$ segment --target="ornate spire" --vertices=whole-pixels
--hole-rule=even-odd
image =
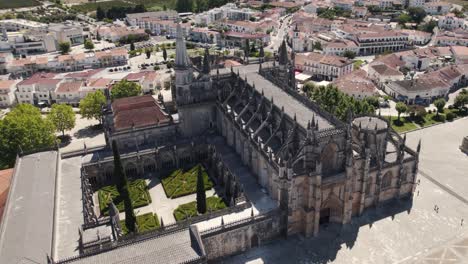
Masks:
[[[287,65],[288,63],[288,56],[287,52],[286,41],[283,39],[281,46],[279,48],[278,52],[279,60],[279,64],[282,65]]]
[[[175,66],[181,68],[186,68],[192,65],[187,52],[185,41],[180,23],[178,24],[177,25],[177,30],[176,47],[176,51]]]
[[[209,56],[209,52],[208,48],[205,48],[205,51],[203,61],[203,65],[202,72],[205,74],[209,74],[210,72],[210,67]]]

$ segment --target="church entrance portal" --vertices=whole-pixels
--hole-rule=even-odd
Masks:
[[[330,222],[330,208],[325,208],[320,211],[320,217],[319,224],[326,224]]]

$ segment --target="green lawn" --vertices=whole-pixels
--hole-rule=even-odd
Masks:
[[[196,192],[197,176],[197,170],[198,166],[201,166],[205,186],[205,190],[210,190],[213,186],[213,182],[209,178],[207,173],[204,167],[200,163],[189,170],[184,172],[182,169],[175,170],[169,175],[162,179],[162,184],[165,191],[167,197],[172,198],[176,198],[182,196],[191,194]]]
[[[391,125],[394,130],[399,133],[401,133],[418,128],[418,126],[411,121],[408,117],[401,117],[399,122],[398,120],[398,117],[394,116],[392,116],[391,119]]]
[[[138,178],[137,180],[129,182],[129,188],[130,196],[134,208],[137,208],[145,206],[151,203],[151,197],[148,191],[148,188],[144,180]],[[108,215],[108,204],[112,198],[118,210],[121,212],[124,210],[124,204],[117,190],[116,185],[110,185],[101,188],[98,191],[99,206],[102,214],[104,215]]]
[[[354,65],[354,69],[360,69],[361,65],[365,63],[364,62],[363,60],[357,60],[352,64]]]
[[[159,218],[157,214],[149,213],[147,213],[142,215],[136,216],[136,220],[138,229],[139,234],[140,233],[153,230],[159,228],[160,226]],[[122,231],[124,235],[128,233],[128,230],[125,224],[125,220],[121,220],[120,223],[122,230]]]
[[[189,217],[193,217],[198,215],[197,211],[197,207],[196,201],[180,205],[174,210],[174,216],[177,222],[178,221],[183,220]],[[217,211],[223,209],[227,207],[222,198],[214,196],[212,196],[207,198],[207,212]]]
[[[109,9],[115,6],[124,7],[132,7],[136,5],[131,3],[130,3],[119,0],[110,0],[112,1],[98,2],[97,3],[91,2],[72,6],[71,8],[79,12],[83,13],[87,13],[91,12],[96,11],[97,7],[100,6],[105,10]]]
[[[130,0],[128,1],[137,4],[143,4],[146,8],[148,11],[152,11],[163,10],[164,5],[165,5],[167,9],[173,9],[175,8],[176,0]]]
[[[35,0],[1,0],[0,3],[0,9],[1,9],[20,8],[25,7],[37,6],[40,5],[39,1]]]

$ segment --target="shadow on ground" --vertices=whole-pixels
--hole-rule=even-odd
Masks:
[[[361,228],[372,228],[373,223],[385,218],[390,217],[394,219],[395,215],[406,211],[409,215],[412,205],[412,199],[404,199],[399,201],[394,201],[381,207],[367,209],[362,216],[353,218],[351,223],[343,226],[338,224],[325,224],[320,226],[319,236],[311,238],[305,238],[299,235],[292,236],[287,238],[288,241],[280,240],[275,241],[263,247],[256,249],[252,252],[245,253],[242,261],[247,263],[256,260],[261,259],[266,263],[282,263],[286,261],[289,263],[313,263],[313,264],[333,262],[336,258],[339,251],[346,248],[351,249],[353,248]],[[276,248],[280,249],[284,252],[289,252],[288,256],[277,256],[274,252]],[[226,259],[221,263],[235,263],[234,258],[239,260],[239,256]]]
[[[97,136],[103,132],[102,127],[101,125],[95,125],[93,126],[89,126],[85,128],[83,128],[74,133],[73,136],[78,139],[85,138],[93,138]]]

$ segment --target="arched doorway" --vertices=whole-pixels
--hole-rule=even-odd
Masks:
[[[137,170],[136,165],[132,163],[128,163],[125,169],[126,176],[130,178],[136,177],[138,174]]]
[[[259,246],[259,239],[257,235],[255,233],[251,238],[251,248],[254,248]]]
[[[343,222],[342,221],[343,213],[342,214],[343,208],[343,202],[334,194],[332,194],[324,201],[321,207],[320,214],[320,224],[324,224],[332,222],[339,223]]]

